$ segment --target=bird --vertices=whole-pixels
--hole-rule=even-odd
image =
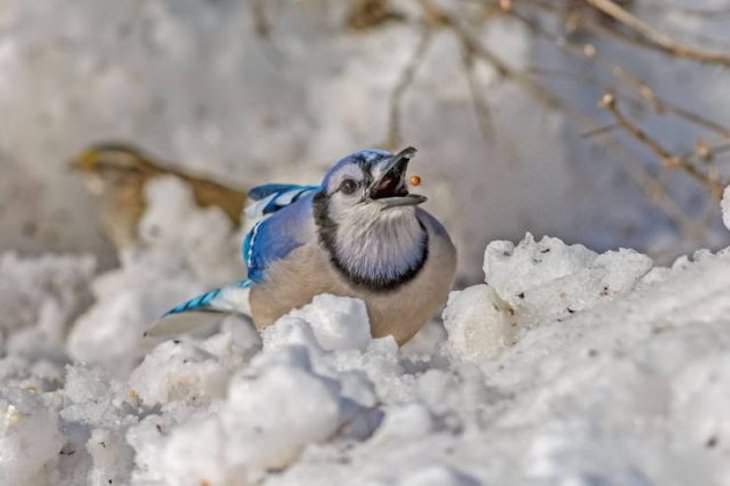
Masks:
[[[168,311],[159,322],[162,328],[176,329],[175,325],[165,325],[165,320],[205,313],[232,313],[249,314],[258,330],[264,329],[292,310],[305,306],[321,293],[357,298],[365,302],[373,337],[393,336],[400,345],[404,344],[445,304],[453,282],[456,266],[456,249],[445,227],[421,206],[428,198],[410,192],[406,172],[417,149],[408,147],[396,153],[378,149],[364,149],[342,158],[329,169],[319,184],[303,185],[270,183],[252,188],[248,194],[252,202],[247,211],[247,218],[259,218],[244,238],[242,246],[243,258],[248,271],[247,278],[210,291],[189,300]],[[420,178],[413,176],[412,185],[420,184]]]
[[[120,249],[139,244],[138,224],[146,208],[144,189],[146,183],[160,176],[173,175],[182,180],[192,191],[196,204],[201,207],[218,206],[234,225],[240,225],[244,207],[247,201],[247,191],[226,186],[199,176],[172,167],[168,164],[159,161],[145,151],[127,143],[107,142],[91,145],[72,158],[69,163],[70,168],[81,175],[86,188],[100,200],[100,213],[101,221],[108,238]]]

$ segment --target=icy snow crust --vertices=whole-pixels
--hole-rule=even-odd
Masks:
[[[221,260],[236,237],[215,210],[192,209],[184,188],[172,178],[153,185],[148,193],[151,206],[143,224],[152,229],[145,247],[122,256],[122,268],[96,277],[89,258],[51,257],[24,260],[8,254],[0,257],[2,356],[0,370],[0,485],[19,485],[340,485],[469,486],[481,484],[578,485],[727,484],[730,473],[730,321],[730,255],[701,252],[668,268],[654,267],[650,259],[628,249],[600,254],[547,237],[537,241],[530,235],[516,245],[501,241],[490,243],[484,257],[485,283],[453,293],[443,314],[446,333],[433,323],[401,350],[391,338],[372,339],[363,302],[324,294],[259,334],[245,320],[230,316],[209,334],[147,343],[140,334],[164,309],[220,277]],[[200,234],[222,235],[199,250]],[[170,212],[183,215],[170,224]]]

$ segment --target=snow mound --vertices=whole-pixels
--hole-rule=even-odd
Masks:
[[[37,357],[43,356],[50,359],[58,359],[63,352],[60,352],[72,321],[84,306],[88,305],[91,298],[89,288],[95,266],[95,259],[91,256],[45,256],[37,258],[21,258],[12,253],[0,255],[0,307],[4,310],[0,315],[0,334],[8,338],[4,348],[16,354],[21,354]]]
[[[536,241],[529,233],[521,243],[492,242],[484,252],[485,283],[452,293],[443,314],[445,333],[432,323],[408,346],[400,349],[392,337],[372,338],[364,302],[325,294],[259,333],[246,318],[231,315],[207,332],[160,341],[142,339],[142,332],[165,308],[207,287],[199,272],[207,258],[188,245],[216,220],[208,212],[187,206],[190,198],[173,179],[151,189],[145,245],[122,255],[122,268],[94,277],[90,258],[47,257],[21,260],[11,254],[0,257],[0,297],[6,305],[0,347],[0,484],[58,485],[99,484],[220,486],[262,484],[269,486],[320,484],[356,485],[599,484],[724,484],[729,474],[730,428],[726,417],[730,401],[730,252],[699,251],[667,268],[654,267],[650,258],[629,250],[598,253],[548,237]],[[97,301],[77,318],[92,294]],[[201,255],[198,268],[190,262],[193,255]],[[225,249],[227,236],[217,243]]]
[[[492,287],[483,284],[470,287],[464,290],[451,293],[445,310],[443,314],[444,325],[448,335],[448,347],[452,356],[470,359],[490,358],[495,356],[503,349],[513,343],[518,329],[513,308],[503,301]]]
[[[241,278],[236,238],[229,221],[219,209],[201,209],[194,206],[192,192],[177,177],[159,177],[146,185],[147,209],[140,223],[140,232],[145,243],[142,247],[129,250],[120,255],[121,268],[108,272],[93,280],[92,291],[97,302],[77,320],[68,340],[68,352],[74,359],[104,366],[110,373],[125,377],[150,349],[143,340],[143,332],[165,312],[175,305],[207,289],[212,282],[219,283]]]
[[[443,317],[448,336],[448,348],[453,357],[477,360],[492,358],[515,341],[523,330],[548,322],[561,321],[575,314],[631,291],[652,268],[653,264],[650,258],[631,250],[610,251],[599,255],[581,245],[567,245],[558,239],[546,237],[537,242],[530,233],[517,245],[507,241],[494,241],[485,250],[484,269],[486,285],[478,285],[451,294]]]
[[[0,484],[37,484],[45,477],[51,475],[57,466],[59,452],[63,443],[63,437],[59,429],[58,415],[52,410],[48,410],[41,399],[36,395],[28,391],[13,388],[0,390],[0,473]]]
[[[631,250],[610,251],[599,255],[580,245],[567,245],[558,239],[546,237],[537,242],[530,233],[516,246],[510,242],[500,241],[490,243],[485,252],[484,265],[485,281],[495,288],[496,294],[514,309],[518,321],[525,325],[535,325],[542,321],[562,318],[591,307],[602,301],[630,291],[636,284],[653,266],[650,258]]]

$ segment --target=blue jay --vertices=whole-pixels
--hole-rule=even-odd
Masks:
[[[243,241],[243,257],[248,270],[248,278],[238,283],[209,291],[170,310],[162,321],[193,312],[249,312],[257,328],[262,329],[293,309],[309,304],[314,296],[323,293],[360,298],[366,303],[373,337],[392,335],[400,345],[408,341],[446,301],[455,274],[456,250],[445,228],[430,214],[418,206],[427,198],[409,192],[406,177],[407,167],[416,150],[410,146],[396,154],[376,149],[363,150],[343,158],[328,171],[319,185],[266,184],[252,189],[248,197],[255,202],[247,209],[247,217],[260,217]],[[243,290],[248,294],[248,309],[242,300]]]

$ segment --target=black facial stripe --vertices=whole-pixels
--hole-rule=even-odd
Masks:
[[[336,242],[337,224],[329,217],[327,196],[323,191],[314,196],[313,203],[314,216],[320,242],[327,252],[331,261],[340,274],[344,276],[353,286],[363,288],[373,292],[385,292],[394,290],[414,279],[424,267],[429,255],[429,233],[423,224],[419,219],[419,225],[423,232],[422,246],[423,250],[417,262],[403,273],[392,278],[367,278],[355,275],[341,262],[336,252]]]
[[[335,222],[328,216],[328,195],[323,191],[316,194],[313,199],[313,211],[316,225],[318,229],[319,237],[320,241],[330,255],[334,254],[336,232],[337,226]]]

